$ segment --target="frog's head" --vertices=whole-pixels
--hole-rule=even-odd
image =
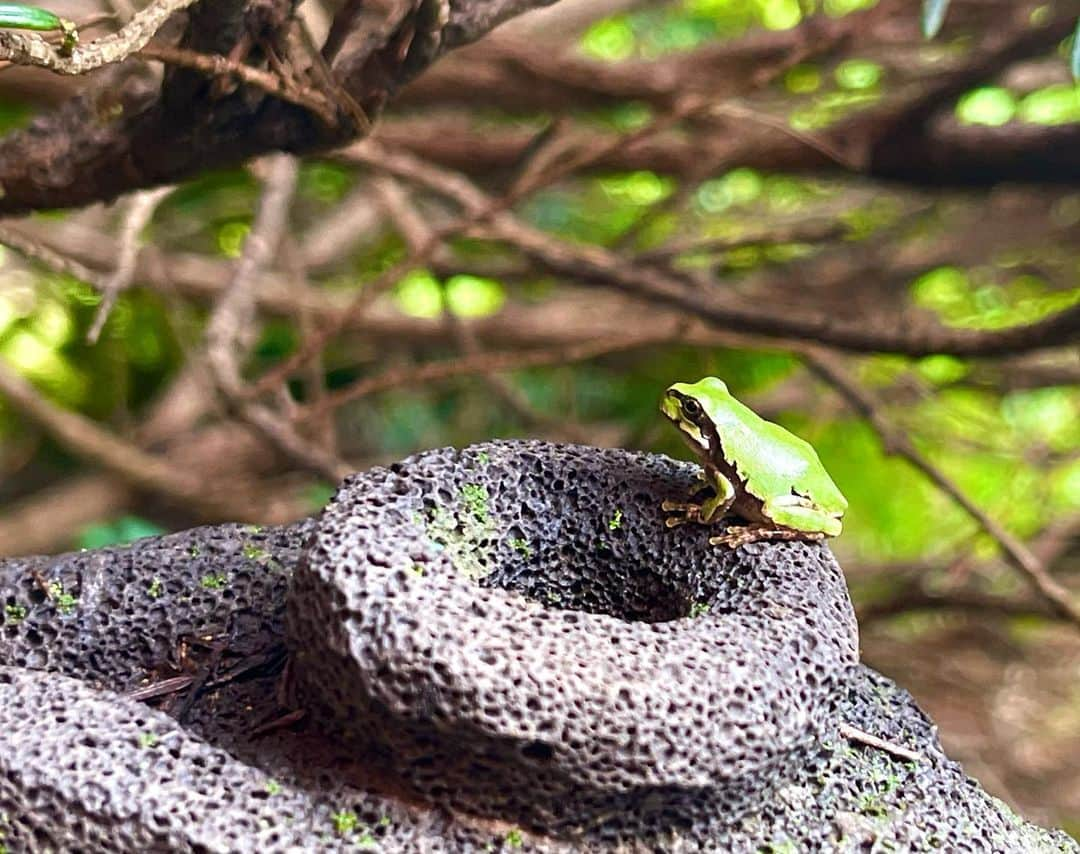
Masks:
[[[679,430],[684,439],[695,453],[703,457],[709,454],[717,430],[711,413],[713,409],[711,402],[719,396],[729,395],[726,385],[719,379],[711,377],[694,384],[677,383],[670,386],[666,391],[660,407],[662,412]]]

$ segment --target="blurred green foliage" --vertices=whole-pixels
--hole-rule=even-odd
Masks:
[[[681,4],[652,8],[644,7],[597,22],[584,35],[580,48],[586,55],[608,61],[655,57],[669,52],[689,50],[711,40],[734,38],[757,26],[772,30],[784,30],[797,26],[807,14],[822,9],[829,15],[837,17],[875,5],[875,0],[778,0],[684,0]]]
[[[851,503],[841,549],[872,564],[989,548],[965,514],[904,462],[886,458],[871,428],[828,397],[805,395],[769,409],[800,376],[798,360],[779,352],[671,347],[664,351],[602,360],[582,365],[516,372],[511,378],[536,411],[586,424],[621,426],[630,442],[685,457],[677,436],[660,423],[655,403],[671,380],[723,375],[735,393],[813,442]],[[994,516],[1021,535],[1031,534],[1058,516],[1080,510],[1080,392],[1069,386],[999,393],[969,381],[969,363],[941,355],[920,360],[881,356],[863,361],[861,379],[888,397],[915,388],[919,394],[890,413],[924,451]],[[0,355],[62,406],[118,427],[137,418],[183,364],[186,348],[198,343],[205,309],[139,289],[122,294],[96,346],[84,342],[100,297],[88,286],[73,279],[6,262],[0,273]],[[635,228],[634,248],[648,249],[669,238],[735,238],[762,223],[815,216],[846,189],[841,181],[737,169],[708,178],[690,194],[691,223],[677,222],[662,206],[679,188],[674,179],[643,170],[560,184],[525,201],[518,213],[541,228],[581,243],[611,244]],[[480,381],[389,391],[343,410],[339,424],[348,451],[381,460],[428,447],[531,432],[507,407],[494,405]],[[741,35],[754,27],[789,29],[817,7],[838,16],[872,5],[864,0],[689,0],[662,8],[641,7],[596,23],[582,37],[582,53],[606,61],[647,58]],[[1080,290],[1058,291],[1037,276],[998,259],[974,270],[940,266],[908,282],[911,303],[955,327],[1000,328],[1037,319],[1080,300]],[[180,187],[158,209],[146,236],[164,250],[237,258],[249,228],[259,186],[245,169],[211,173]],[[888,94],[889,70],[870,58],[854,57],[834,65],[801,64],[789,69],[773,88],[787,101],[789,122],[799,130],[820,129]],[[418,269],[402,279],[391,295],[401,313],[420,318],[493,316],[510,300],[542,300],[552,284],[542,279],[509,282],[473,273],[444,277]],[[960,97],[955,110],[960,122],[991,124],[1080,122],[1080,88],[1059,83],[1024,95],[986,86]],[[354,172],[337,164],[312,160],[303,166],[293,218],[301,229],[317,222],[357,184]],[[403,242],[391,235],[359,249],[347,267],[315,281],[321,288],[354,291],[404,256]],[[765,248],[749,246],[688,261],[716,265],[717,271],[741,271],[796,258],[812,250],[794,243]],[[884,192],[842,212],[852,240],[863,239],[896,222],[901,207]],[[335,387],[383,366],[382,354],[334,347],[326,355],[327,384]],[[296,322],[276,320],[265,323],[255,353],[256,368],[294,351],[300,338]],[[76,545],[89,548],[156,532],[146,520],[128,517],[87,528]],[[649,107],[628,102],[584,117],[625,131],[649,121]],[[45,440],[38,452],[42,470],[59,476],[77,466],[63,449]],[[27,425],[0,400],[0,440],[18,442]],[[480,262],[500,259],[502,249],[477,241],[457,240],[453,248]],[[0,104],[0,128],[24,122],[26,109]],[[331,487],[313,484],[312,505],[327,500]],[[435,349],[426,356],[445,357],[453,351]]]
[[[969,368],[963,360],[942,356],[919,360],[883,356],[865,361],[863,379],[883,392],[916,382],[927,390],[926,398],[903,409],[902,422],[922,448],[985,508],[1019,534],[1031,534],[1062,513],[1080,511],[1080,459],[1068,459],[1080,444],[1080,396],[1075,388],[1048,388],[1002,394],[962,385]],[[83,340],[99,298],[89,287],[66,277],[5,268],[0,296],[0,354],[62,405],[104,421],[142,410],[184,361],[178,327],[201,322],[196,316],[178,322],[160,296],[140,290],[124,293],[110,317],[101,341],[91,348]],[[909,560],[970,548],[977,529],[964,513],[904,462],[886,458],[870,428],[841,409],[821,402],[769,414],[813,443],[851,503],[842,547],[870,563]],[[617,422],[658,450],[685,457],[677,436],[661,427],[655,405],[661,389],[674,379],[720,374],[744,400],[766,400],[799,370],[797,360],[782,353],[719,349],[706,352],[674,347],[666,351],[618,361],[518,372],[512,378],[538,412],[563,413],[579,422]],[[386,393],[342,413],[343,430],[354,446],[394,458],[427,447],[529,433],[504,407],[493,405],[476,381]],[[911,282],[912,301],[952,325],[991,329],[1034,320],[1080,299],[1080,290],[1060,293],[1030,274],[992,279],[984,271],[943,266]],[[526,212],[538,225],[582,241],[610,242],[671,191],[670,181],[645,172],[599,178],[579,188],[547,192],[527,206]],[[748,218],[809,211],[833,191],[822,183],[740,169],[705,182],[692,197],[704,237],[736,233]],[[443,280],[419,270],[402,279],[393,296],[404,314],[433,318],[448,310],[466,318],[499,311],[510,289],[498,280],[463,274]],[[127,517],[87,529],[77,545],[91,548],[156,532],[151,524]],[[275,361],[293,350],[299,338],[293,323],[275,320],[264,328],[255,358]],[[209,217],[184,242],[230,256],[235,250],[221,235],[239,219]],[[190,216],[191,199],[169,200],[154,226]],[[0,437],[15,438],[24,426],[0,401]],[[356,376],[355,367],[341,374],[332,358],[327,365],[332,386]],[[61,448],[50,446],[44,452],[61,470],[73,464]],[[752,254],[730,259],[735,266],[753,266],[765,260]],[[1047,464],[1045,455],[1061,455],[1059,463]]]
[[[136,516],[126,515],[112,522],[104,522],[88,526],[80,533],[76,544],[79,549],[93,549],[113,545],[124,545],[139,539],[164,533],[164,529],[148,520]]]

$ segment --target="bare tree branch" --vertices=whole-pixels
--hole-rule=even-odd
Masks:
[[[287,421],[264,405],[245,399],[245,385],[241,374],[240,359],[249,347],[255,333],[255,291],[261,273],[272,261],[281,243],[286,226],[289,207],[296,185],[298,166],[296,159],[287,155],[276,155],[269,159],[264,192],[251,230],[245,240],[244,249],[232,281],[216,305],[207,326],[207,357],[218,388],[230,406],[249,424],[287,456],[304,467],[337,481],[352,470],[347,464],[300,436]]]
[[[753,305],[715,294],[714,283],[706,277],[686,272],[674,273],[636,266],[602,247],[573,245],[526,224],[504,211],[489,218],[490,235],[507,242],[549,270],[585,281],[593,281],[629,293],[650,303],[680,309],[724,329],[786,340],[805,340],[856,352],[891,352],[917,356],[939,353],[961,356],[1003,355],[1068,344],[1080,340],[1080,303],[1038,322],[1000,330],[951,329],[926,321],[917,324],[909,319],[883,318],[846,321],[825,313],[819,314],[764,311]],[[378,167],[452,198],[475,217],[496,208],[496,203],[463,176],[434,167],[406,154],[389,152],[368,140],[337,155],[343,159]]]
[[[654,333],[646,333],[584,342],[571,346],[539,350],[504,352],[480,352],[445,361],[428,363],[414,367],[391,369],[329,393],[321,402],[307,410],[312,418],[365,396],[403,386],[436,382],[470,375],[495,373],[536,367],[585,361],[606,355],[659,345],[672,343],[671,336]]]
[[[258,94],[246,84],[221,97],[207,97],[208,82],[181,75],[168,76],[160,92],[144,86],[109,93],[95,92],[37,120],[31,127],[0,139],[0,213],[20,213],[35,209],[79,206],[94,201],[107,201],[132,190],[175,182],[209,168],[229,166],[270,151],[308,152],[326,149],[350,141],[367,128],[354,122],[350,111],[339,112],[332,124],[313,120],[309,109],[275,99],[281,92]],[[450,10],[447,0],[411,0],[381,28],[339,55],[333,69],[351,103],[365,116],[377,115],[400,85],[419,74],[444,51],[482,36],[485,28],[546,0],[461,0]],[[192,15],[192,34],[197,28],[206,38],[191,38],[181,47],[201,53],[219,53],[232,59],[229,45],[218,44],[232,31],[219,18],[242,12],[242,3],[216,3]],[[125,43],[121,53],[143,47],[153,32]],[[444,40],[442,30],[452,25],[453,33]],[[29,38],[4,32],[3,37]],[[57,66],[60,56],[47,60]]]
[[[223,502],[207,489],[204,480],[196,473],[174,467],[165,461],[113,436],[85,417],[62,409],[52,404],[16,373],[0,362],[0,390],[12,405],[41,425],[59,442],[85,460],[114,472],[134,487],[165,495],[175,501],[219,516],[223,512],[232,512],[236,509],[230,502]]]
[[[149,222],[158,205],[173,191],[174,187],[164,187],[137,193],[130,199],[119,235],[119,254],[114,272],[100,289],[102,299],[94,319],[87,333],[87,342],[95,343],[120,292],[128,288],[134,275],[142,231]]]
[[[37,261],[52,270],[70,275],[92,285],[100,291],[104,291],[111,276],[96,270],[48,245],[37,236],[20,231],[18,224],[0,224],[0,243],[13,249],[26,257]]]
[[[1008,560],[1050,604],[1059,615],[1080,626],[1080,609],[1071,592],[1052,577],[1035,554],[977,505],[946,475],[917,450],[906,434],[896,430],[885,420],[876,401],[850,377],[835,357],[818,349],[805,348],[799,352],[810,369],[836,390],[858,413],[866,419],[881,438],[886,453],[903,457],[924,473],[938,488],[948,495],[974,519],[1000,547]]]

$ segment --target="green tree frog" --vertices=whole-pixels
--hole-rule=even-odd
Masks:
[[[715,494],[701,503],[664,501],[662,510],[677,514],[666,519],[669,528],[687,522],[710,524],[720,521],[730,510],[750,524],[739,527],[727,527],[722,535],[710,538],[710,544],[734,547],[762,540],[819,540],[840,534],[847,501],[831,479],[811,445],[775,423],[766,421],[736,399],[719,378],[707,377],[695,383],[675,383],[668,388],[661,403],[661,411],[675,425],[704,468],[702,486],[689,497],[709,487]]]

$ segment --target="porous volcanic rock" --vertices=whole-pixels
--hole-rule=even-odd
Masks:
[[[795,543],[715,550],[700,526],[665,529],[658,502],[686,494],[695,469],[662,457],[528,442],[495,442],[466,449],[434,451],[347,479],[321,519],[280,528],[223,525],[143,540],[125,548],[0,561],[0,850],[21,851],[618,851],[845,852],[867,851],[1080,852],[1067,835],[1029,825],[983,791],[942,753],[933,726],[902,689],[855,662],[856,626],[840,573],[826,546]],[[915,763],[840,738],[841,721],[922,754]]]
[[[694,467],[626,451],[497,442],[465,451],[445,450],[347,479],[328,508],[293,582],[288,627],[307,706],[339,724],[342,736],[394,757],[396,770],[416,791],[451,808],[557,829],[614,821],[659,830],[719,807],[733,817],[745,812],[806,759],[836,726],[835,700],[857,662],[855,624],[842,573],[826,546],[801,543],[731,549],[709,547],[704,525],[667,529],[661,500],[684,495],[694,482]]]

